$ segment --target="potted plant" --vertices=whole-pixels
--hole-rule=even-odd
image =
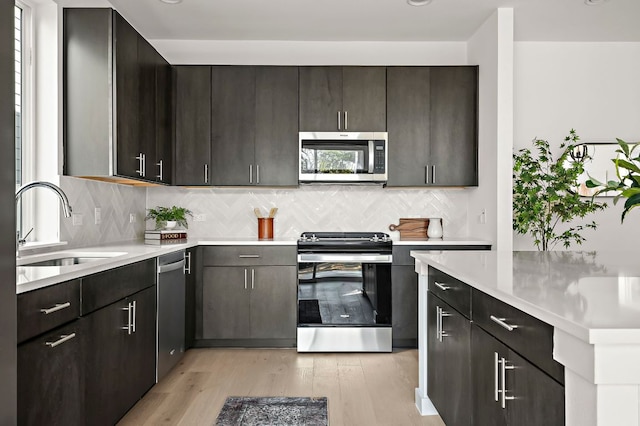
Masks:
[[[632,209],[640,205],[640,142],[634,144],[630,144],[621,139],[617,139],[619,147],[616,151],[618,154],[616,158],[612,159],[615,165],[617,180],[611,180],[605,183],[600,182],[595,179],[590,177],[586,182],[587,188],[600,188],[594,195],[594,196],[604,192],[615,191],[617,194],[613,200],[616,205],[620,198],[626,198],[626,200],[621,217],[621,222],[623,222],[627,213]],[[637,148],[639,153],[634,154]]]
[[[156,223],[155,229],[171,229],[178,225],[188,229],[187,215],[192,217],[192,213],[188,208],[173,206],[171,207],[157,206],[148,210],[145,220],[153,219]]]
[[[573,243],[581,244],[585,239],[580,233],[587,228],[596,229],[597,225],[594,221],[589,223],[571,226],[562,231],[556,231],[557,225],[570,223],[577,218],[583,218],[588,214],[605,208],[607,204],[594,202],[593,198],[585,200],[581,198],[575,190],[578,177],[584,171],[582,161],[571,161],[570,154],[579,138],[573,128],[560,146],[563,151],[557,160],[554,160],[548,141],[535,138],[533,142],[537,152],[535,157],[529,149],[522,149],[513,155],[514,164],[513,185],[513,229],[520,234],[531,234],[538,249],[544,251],[551,250],[560,242],[566,249]]]

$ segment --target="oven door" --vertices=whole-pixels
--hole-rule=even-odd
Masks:
[[[391,254],[298,254],[298,327],[391,327]]]

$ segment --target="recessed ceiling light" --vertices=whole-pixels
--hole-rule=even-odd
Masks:
[[[168,4],[177,4],[182,2],[182,0],[159,0],[162,2]]]
[[[407,2],[409,5],[416,6],[424,6],[429,4],[433,1],[431,0],[407,0]]]
[[[584,0],[584,3],[587,5],[591,6],[595,6],[603,4],[609,1],[610,0]]]

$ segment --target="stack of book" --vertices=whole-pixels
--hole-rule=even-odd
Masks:
[[[144,236],[145,240],[145,244],[161,245],[162,244],[174,244],[185,243],[187,239],[187,234],[186,230],[146,230]]]

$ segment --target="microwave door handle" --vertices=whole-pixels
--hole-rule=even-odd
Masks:
[[[375,151],[374,142],[373,140],[369,140],[368,143],[368,148],[369,152],[368,159],[368,173],[373,175],[374,171],[374,155]]]

